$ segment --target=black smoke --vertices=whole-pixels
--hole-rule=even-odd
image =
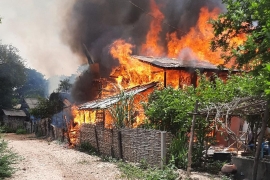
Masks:
[[[66,17],[66,27],[63,33],[63,40],[69,45],[73,52],[78,54],[86,60],[83,47],[85,45],[90,53],[92,59],[100,64],[100,73],[101,77],[108,77],[113,67],[117,66],[118,64],[117,60],[113,60],[109,53],[109,45],[115,40],[121,38],[126,40],[135,45],[134,54],[139,54],[137,50],[145,41],[146,35],[149,29],[150,23],[153,17],[148,14],[150,11],[150,0],[121,0],[76,0],[72,8],[68,13]],[[216,7],[223,8],[220,0],[167,0],[155,0],[165,17],[162,26],[163,26],[163,30],[161,34],[161,44],[163,44],[166,50],[166,33],[176,31],[179,37],[180,37],[190,30],[189,29],[195,25],[198,19],[201,7],[207,6],[211,10]],[[93,77],[90,71],[85,72],[87,73],[82,74],[75,84],[72,93],[75,99],[76,100],[81,102],[90,100],[94,97],[89,97],[89,91]]]

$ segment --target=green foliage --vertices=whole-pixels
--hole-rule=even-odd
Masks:
[[[169,152],[170,153],[175,162],[175,165],[179,168],[186,169],[187,167],[188,158],[187,160],[188,149],[188,138],[187,134],[180,134],[180,133],[172,140],[172,144],[171,142]]]
[[[22,128],[18,128],[16,131],[16,134],[27,134],[27,133],[26,129]]]
[[[187,132],[189,129],[191,121],[191,117],[188,113],[193,111],[195,100],[194,96],[195,92],[194,87],[189,87],[185,90],[178,89],[176,90],[170,87],[160,90],[156,90],[151,94],[149,98],[148,103],[144,104],[145,114],[149,119],[149,124],[151,128],[162,130],[166,130],[171,132],[175,134],[180,131],[183,132]]]
[[[122,177],[128,179],[135,180],[139,179],[148,180],[174,180],[178,177],[176,171],[175,173],[175,169],[174,165],[171,165],[165,166],[163,170],[156,168],[146,167],[144,163],[143,164],[143,165],[140,164],[136,165],[128,164],[130,163],[119,162],[118,165],[119,168],[122,173]]]
[[[116,97],[120,100],[108,109],[110,113],[114,120],[115,126],[118,128],[128,127],[132,127],[134,122],[135,122],[135,118],[134,113],[135,113],[134,100],[134,94],[130,94],[126,93],[123,91],[121,91],[119,95]]]
[[[253,96],[262,94],[263,90],[262,88],[263,80],[262,76],[254,76],[246,74],[239,75],[229,75],[226,82],[214,75],[214,81],[210,78],[203,75],[199,75],[200,78],[198,87],[196,89],[192,87],[188,87],[182,90],[181,89],[165,88],[161,90],[156,90],[150,95],[149,100],[144,106],[146,115],[148,119],[146,128],[147,127],[169,131],[175,135],[175,137],[171,145],[170,150],[171,155],[175,160],[177,167],[186,168],[188,144],[188,138],[187,136],[190,130],[192,114],[190,114],[194,109],[195,102],[197,99],[200,103],[200,108],[204,108],[211,103],[224,103],[232,101],[235,98],[239,97]],[[201,165],[202,152],[205,147],[205,142],[213,143],[216,138],[207,136],[211,130],[211,124],[202,117],[197,117],[194,131],[196,139],[193,148],[193,153],[192,166],[197,167]]]
[[[223,2],[226,6],[226,11],[220,15],[217,20],[212,20],[211,23],[213,25],[215,37],[212,39],[211,46],[213,51],[220,48],[225,52],[224,57],[227,63],[233,59],[236,59],[236,67],[241,68],[248,65],[258,70],[262,68],[264,63],[269,63],[270,57],[270,53],[269,49],[270,45],[270,4],[269,0],[223,0]],[[232,39],[245,33],[246,40],[243,44],[239,45],[239,44],[232,43]]]
[[[72,86],[71,82],[70,84],[70,79],[68,78],[63,79],[65,80],[60,80],[60,82],[59,86],[57,90],[59,92],[69,92]]]
[[[9,127],[5,125],[3,126],[1,131],[5,133],[15,133],[16,131],[12,128]]]
[[[263,69],[261,76],[263,77],[264,83],[264,91],[265,93],[269,98],[270,94],[270,63],[268,63],[268,65],[267,63]]]
[[[97,150],[88,142],[82,142],[79,147],[79,150],[88,154],[92,155],[96,155],[97,154]]]
[[[16,88],[16,93],[21,97],[44,97],[47,93],[47,82],[44,77],[44,75],[40,73],[33,69],[26,68],[26,81],[23,86],[17,89]]]
[[[203,170],[211,174],[219,174],[221,170],[221,169],[226,162],[216,161],[212,161],[214,162],[210,162],[206,163],[206,164]]]
[[[24,83],[26,78],[25,71],[25,67],[22,59],[18,54],[18,50],[14,47],[10,45],[6,45],[0,44],[0,63],[1,61],[0,70],[0,109],[5,108],[11,108],[13,104],[15,98],[17,98],[15,92],[14,94],[14,90],[21,87]]]
[[[232,75],[228,76],[226,82],[215,75],[215,81],[212,81],[204,75],[199,75],[200,78],[198,87],[196,89],[190,86],[183,90],[181,89],[174,89],[170,87],[165,88],[161,90],[156,90],[151,94],[149,98],[148,103],[144,104],[145,113],[149,120],[147,122],[150,124],[146,126],[156,129],[164,130],[172,132],[174,134],[183,132],[187,132],[190,130],[191,120],[192,116],[190,114],[194,109],[195,102],[197,99],[200,103],[200,108],[204,108],[211,103],[215,103],[230,102],[232,99],[237,97],[254,96],[263,92],[262,88],[263,80],[262,76],[254,76],[247,74],[240,75]],[[196,123],[197,129],[203,130],[208,126],[208,122],[206,122],[202,119]]]
[[[11,166],[17,162],[18,158],[17,154],[13,153],[9,147],[8,149],[8,143],[1,138],[0,139],[0,179],[5,179],[3,178],[10,177],[15,171],[15,169]]]
[[[39,100],[38,106],[33,109],[30,110],[30,113],[37,118],[49,118],[53,116],[55,114],[59,112],[63,109],[63,103],[59,94],[60,93],[52,93],[49,99],[43,98],[40,97]]]

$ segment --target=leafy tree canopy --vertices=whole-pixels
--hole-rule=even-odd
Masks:
[[[8,108],[12,107],[12,104],[15,97],[14,90],[15,89],[22,87],[26,79],[25,68],[22,58],[18,55],[18,50],[14,47],[10,45],[6,45],[0,44],[0,59],[1,63],[0,68],[0,108]]]
[[[39,97],[37,96],[45,97],[45,96],[47,93],[47,89],[48,89],[47,85],[47,81],[44,77],[44,75],[40,73],[33,69],[26,68],[26,81],[23,86],[17,89],[16,90],[16,94],[17,92],[20,97]]]
[[[59,92],[70,92],[71,86],[72,88],[72,84],[70,83],[70,79],[68,78],[64,78],[66,79],[60,80],[60,82],[59,86],[57,90]]]
[[[33,109],[32,109],[30,113],[37,118],[49,118],[53,116],[55,114],[59,112],[63,109],[63,103],[59,93],[52,93],[49,98],[50,99],[44,98],[39,98],[39,103],[37,107]]]
[[[236,62],[236,67],[241,68],[248,65],[248,69],[253,69],[260,70],[265,64],[270,62],[270,0],[222,0],[225,5],[226,5],[227,11],[221,14],[217,20],[211,20],[214,30],[215,37],[213,39],[211,43],[212,50],[216,50],[217,48],[221,48],[226,54],[224,55],[226,62],[228,62],[235,58]],[[245,36],[245,40],[243,44],[239,45],[232,43],[235,37],[244,36]]]

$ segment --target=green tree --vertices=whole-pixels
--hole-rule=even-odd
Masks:
[[[59,93],[52,93],[49,98],[50,99],[44,98],[39,98],[39,101],[38,106],[33,109],[32,109],[30,113],[37,118],[50,118],[55,114],[63,110],[63,105],[64,105],[61,98]]]
[[[6,45],[0,44],[0,60],[2,63],[0,66],[0,108],[8,108],[12,107],[13,103],[13,101],[16,97],[14,91],[14,90],[19,88],[22,87],[26,79],[25,71],[25,67],[22,59],[18,54],[18,50],[14,47],[10,45]]]
[[[45,96],[47,93],[47,82],[43,74],[40,73],[34,69],[32,69],[26,68],[26,81],[23,86],[17,89],[16,88],[16,92],[19,96],[20,97],[45,97]]]
[[[224,55],[226,63],[232,60],[236,60],[235,64],[238,68],[242,68],[246,66],[250,69],[254,69],[258,70],[262,68],[264,64],[270,62],[270,50],[269,52],[270,44],[270,0],[221,0],[226,5],[227,11],[219,15],[218,19],[210,21],[213,26],[214,30],[214,37],[211,43],[212,50],[216,50],[217,48],[221,48],[225,52]],[[246,40],[241,44],[232,43],[234,38],[242,35],[246,36]]]
[[[60,82],[59,86],[57,90],[59,92],[70,92],[70,90],[72,86],[71,82],[70,84],[70,79],[66,78],[64,80],[60,80]]]

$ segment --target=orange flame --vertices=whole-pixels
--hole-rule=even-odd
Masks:
[[[183,53],[183,49],[187,48],[191,49],[191,53],[195,53],[190,57],[195,56],[194,58],[201,60],[206,60],[214,64],[221,64],[224,62],[223,61],[220,57],[220,52],[212,52],[210,49],[210,42],[211,40],[214,36],[212,27],[208,22],[211,18],[215,18],[219,15],[219,10],[215,9],[211,12],[209,12],[207,8],[203,7],[201,10],[199,18],[196,26],[191,28],[189,32],[187,34],[180,38],[177,37],[177,33],[176,32],[169,34],[167,34],[168,46],[168,56],[177,58],[178,57]],[[191,60],[193,59],[188,59]]]
[[[162,30],[161,24],[164,19],[164,15],[162,13],[159,9],[157,4],[156,4],[155,0],[151,0],[150,3],[151,10],[150,14],[153,18],[152,22],[150,24],[150,29],[146,37],[146,43],[142,45],[142,51],[141,49],[142,54],[149,56],[150,55],[160,56],[163,55],[164,51],[164,49],[162,46],[158,46],[160,39],[159,35]]]
[[[141,55],[154,56],[164,56],[184,60],[197,60],[208,61],[214,64],[223,64],[223,60],[220,58],[221,50],[214,52],[210,51],[210,41],[214,36],[212,27],[208,22],[209,19],[218,17],[219,9],[215,9],[211,12],[205,7],[202,8],[196,26],[192,27],[189,32],[181,36],[175,31],[166,35],[167,44],[166,48],[160,45],[160,34],[162,31],[162,21],[164,20],[164,16],[155,1],[156,0],[150,0],[151,10],[150,15],[153,17],[150,26],[149,31],[146,36],[146,41],[139,50]],[[119,39],[111,44],[110,53],[114,59],[118,60],[120,65],[118,67],[114,68],[111,74],[117,84],[124,89],[131,88],[138,85],[149,83],[154,81],[163,82],[166,80],[166,84],[176,88],[184,88],[186,86],[191,84],[191,75],[185,71],[163,70],[141,62],[131,57],[132,50],[135,46],[121,39]],[[96,123],[96,115],[94,111],[79,111],[77,107],[73,107],[72,111],[74,118],[75,127],[72,127],[70,131],[73,132],[84,123]],[[143,95],[134,99],[134,103],[136,111],[136,121],[132,127],[136,127],[143,123],[145,117],[142,106],[140,102],[147,100],[147,96],[151,91],[147,91],[143,93]],[[105,128],[112,128],[113,124],[113,119],[109,113],[105,110]],[[105,97],[116,93],[113,89],[113,85],[107,84],[107,86],[102,88],[106,90],[103,97]],[[244,34],[232,39],[231,42],[239,45],[246,40],[246,36]]]

